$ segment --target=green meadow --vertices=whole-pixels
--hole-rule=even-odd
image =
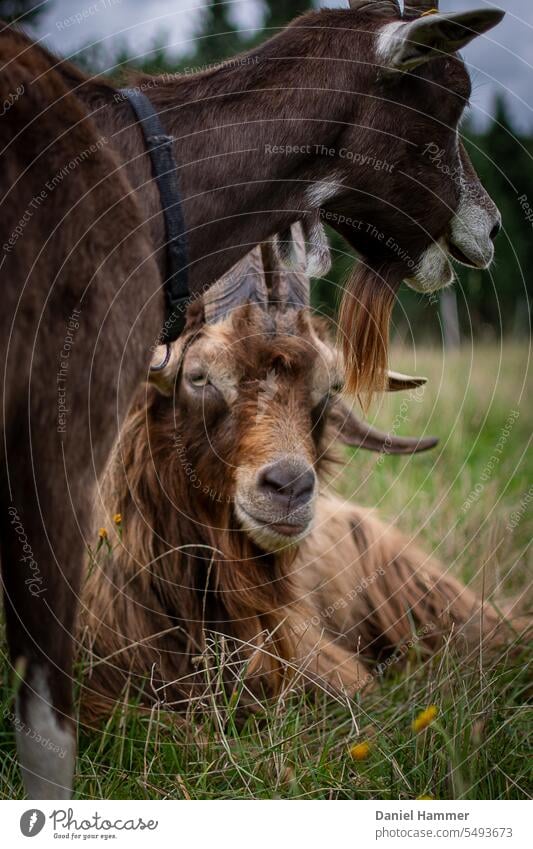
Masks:
[[[367,695],[356,699],[303,696],[288,689],[274,704],[266,704],[242,723],[237,697],[214,700],[203,713],[193,711],[182,719],[159,710],[147,715],[124,703],[101,731],[80,730],[76,785],[77,798],[166,799],[413,799],[426,796],[436,799],[527,798],[532,792],[531,769],[531,655],[523,639],[491,656],[483,652],[467,665],[451,642],[429,663],[410,651],[403,666],[392,666]],[[401,434],[431,434],[441,438],[437,450],[415,457],[380,457],[359,451],[346,453],[330,484],[345,497],[374,508],[414,536],[458,576],[505,610],[510,601],[520,597],[523,612],[527,612],[531,565],[530,538],[533,499],[527,376],[529,352],[525,346],[477,346],[453,354],[423,346],[413,354],[396,347],[391,355],[394,368],[426,375],[430,379],[423,391],[393,395],[368,411],[375,423]],[[0,793],[3,798],[23,798],[12,727],[13,685],[5,658],[1,670],[2,711],[0,717]]]

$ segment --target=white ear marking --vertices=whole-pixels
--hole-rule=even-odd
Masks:
[[[378,39],[376,51],[378,60],[382,64],[388,64],[393,53],[397,40],[395,37],[399,28],[405,26],[405,22],[399,22],[387,23],[382,29],[378,37]]]
[[[378,59],[385,62],[391,70],[408,71],[426,62],[444,55],[453,55],[478,36],[486,32],[498,24],[505,15],[503,11],[492,8],[465,12],[423,16],[408,23],[395,22],[386,26],[378,38],[377,53]]]

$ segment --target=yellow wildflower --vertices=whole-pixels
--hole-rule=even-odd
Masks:
[[[438,709],[436,705],[431,705],[419,713],[412,723],[412,730],[417,733],[427,728],[436,718],[438,714]]]
[[[430,795],[421,795],[417,797],[417,800],[434,800],[434,797]]]
[[[350,748],[349,753],[352,759],[356,761],[363,761],[367,759],[369,755],[371,750],[371,746],[370,742],[364,741],[354,745]]]
[[[107,539],[108,535],[107,529],[103,527],[99,529],[98,534],[99,538],[103,540]]]
[[[122,517],[121,513],[116,513],[113,517],[113,521],[115,525],[120,525],[122,522]]]

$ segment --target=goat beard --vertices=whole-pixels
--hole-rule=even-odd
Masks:
[[[296,555],[296,550],[281,551],[274,555],[263,552],[239,529],[230,529],[222,535],[221,546],[225,554],[225,560],[216,564],[217,568],[214,577],[216,589],[221,592],[228,621],[236,626],[250,647],[264,642],[267,646],[267,654],[261,658],[261,652],[253,651],[255,658],[251,666],[266,667],[271,672],[283,673],[283,660],[290,660],[294,651],[293,639],[290,626],[291,609],[296,602],[295,592],[291,576],[291,567]]]
[[[212,610],[204,610],[211,627],[223,634],[229,646],[233,644],[242,658],[246,658],[246,685],[260,698],[271,698],[278,694],[288,678],[295,652],[295,639],[292,627],[298,606],[291,576],[291,566],[297,551],[289,550],[272,555],[262,552],[235,522],[229,503],[215,519],[207,509],[204,514],[195,504],[193,515],[202,528],[202,542],[212,548],[214,554],[206,568],[214,591],[209,597],[219,599]],[[237,679],[230,683],[233,689],[240,683]],[[232,667],[229,663],[227,671],[231,679]]]
[[[345,285],[345,291],[341,305],[339,323],[339,332],[344,358],[347,391],[370,399],[373,393],[386,390],[387,383],[389,332],[390,320],[397,290],[401,282],[402,276],[397,267],[389,266],[374,267],[361,261],[353,270]]]

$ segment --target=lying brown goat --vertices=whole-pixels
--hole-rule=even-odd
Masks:
[[[127,686],[148,704],[158,700],[174,709],[185,708],[191,699],[202,699],[209,685],[209,646],[222,640],[226,659],[222,677],[230,690],[240,680],[254,697],[275,694],[286,676],[353,693],[370,682],[372,663],[385,661],[417,634],[421,645],[434,650],[451,624],[479,636],[480,600],[395,529],[386,526],[369,511],[343,501],[324,490],[324,473],[335,439],[391,453],[408,453],[433,446],[435,440],[409,440],[380,434],[358,420],[338,396],[343,379],[323,322],[312,318],[307,304],[308,280],[302,272],[281,271],[272,244],[253,252],[213,290],[203,308],[190,315],[188,329],[166,366],[152,375],[157,386],[142,387],[125,425],[102,487],[106,526],[115,513],[117,537],[101,546],[86,585],[83,616],[86,641],[92,655],[85,687],[85,715],[93,721],[108,712]],[[483,620],[486,631],[494,628],[498,618],[485,606]],[[250,303],[232,310],[235,299],[244,294]],[[403,381],[396,375],[393,389]]]

